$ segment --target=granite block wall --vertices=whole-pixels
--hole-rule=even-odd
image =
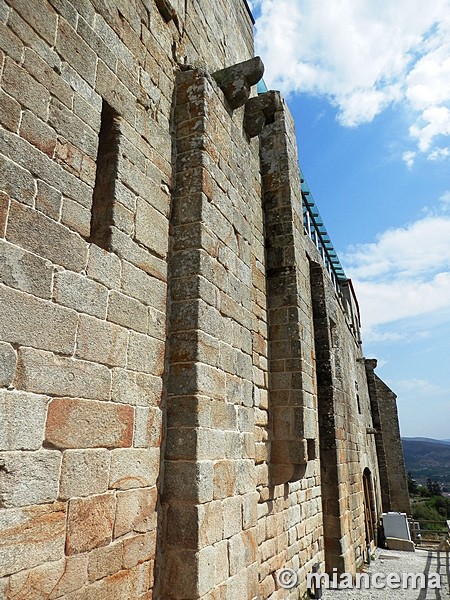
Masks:
[[[278,91],[257,96],[255,86],[263,72],[262,60],[253,58],[252,18],[245,1],[169,0],[34,0],[0,0],[0,597],[9,600],[53,599],[208,600],[297,598],[306,593],[306,576],[314,567],[355,571],[371,541],[366,522],[375,523],[381,511],[381,482],[403,476],[381,460],[380,429],[390,429],[383,439],[397,440],[396,417],[390,401],[375,414],[359,338],[357,305],[349,283],[334,286],[316,247],[303,228],[302,199],[294,122]],[[298,574],[298,585],[288,591],[279,586],[277,571],[288,566]],[[370,508],[364,498],[363,475],[370,478]]]

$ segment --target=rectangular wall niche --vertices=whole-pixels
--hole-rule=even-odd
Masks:
[[[120,136],[120,115],[103,99],[96,167],[96,175],[91,213],[91,224],[89,241],[106,250],[110,249],[111,228],[113,224],[113,203],[117,178]]]

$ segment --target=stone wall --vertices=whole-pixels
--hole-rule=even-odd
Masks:
[[[294,123],[277,91],[257,97],[254,86],[263,73],[261,61],[253,58],[252,18],[244,1],[101,0],[0,0],[0,578],[0,598],[11,599],[177,599],[294,598],[306,592],[306,576],[314,567],[355,571],[365,553],[367,515],[374,526],[380,513],[380,476],[376,457],[383,449],[373,435],[377,426],[395,431],[396,415],[373,417],[359,336],[357,305],[348,282],[336,289],[313,242],[305,235]],[[275,574],[284,565],[299,573],[299,588],[281,590]],[[363,474],[370,478],[369,511],[364,512]]]
[[[379,462],[380,479],[383,511],[404,512],[409,515],[411,511],[399,425],[396,400],[397,396],[374,372],[377,362],[373,359],[366,359],[366,369],[374,422],[376,429],[376,440]]]

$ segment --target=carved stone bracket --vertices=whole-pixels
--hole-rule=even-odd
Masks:
[[[279,93],[273,91],[269,91],[256,97],[250,98],[245,105],[244,126],[247,133],[251,138],[259,135],[266,124],[270,123],[276,111],[282,109],[282,103]]]
[[[264,72],[264,66],[260,57],[255,57],[248,60],[215,72],[212,76],[224,93],[230,106],[233,110],[243,106],[247,101],[250,95],[251,86],[257,84],[262,77]]]
[[[273,440],[271,450],[270,479],[273,486],[300,479],[304,476],[308,462],[307,443],[305,439],[295,439],[293,440]]]

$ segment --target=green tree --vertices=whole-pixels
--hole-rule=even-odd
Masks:
[[[408,491],[410,495],[416,495],[418,492],[418,486],[416,482],[413,478],[412,473],[410,470],[407,475],[407,479]]]
[[[444,519],[450,519],[450,498],[447,498],[441,495],[435,496],[429,500],[425,503],[430,506],[436,510]]]
[[[435,495],[439,496],[442,495],[441,486],[439,482],[435,481],[434,481],[432,485],[432,494]]]
[[[413,506],[412,513],[415,520],[419,521],[421,529],[431,530],[436,531],[442,531],[443,526],[443,522],[442,515],[433,507],[423,503]],[[429,523],[426,521],[437,521],[437,523]]]

